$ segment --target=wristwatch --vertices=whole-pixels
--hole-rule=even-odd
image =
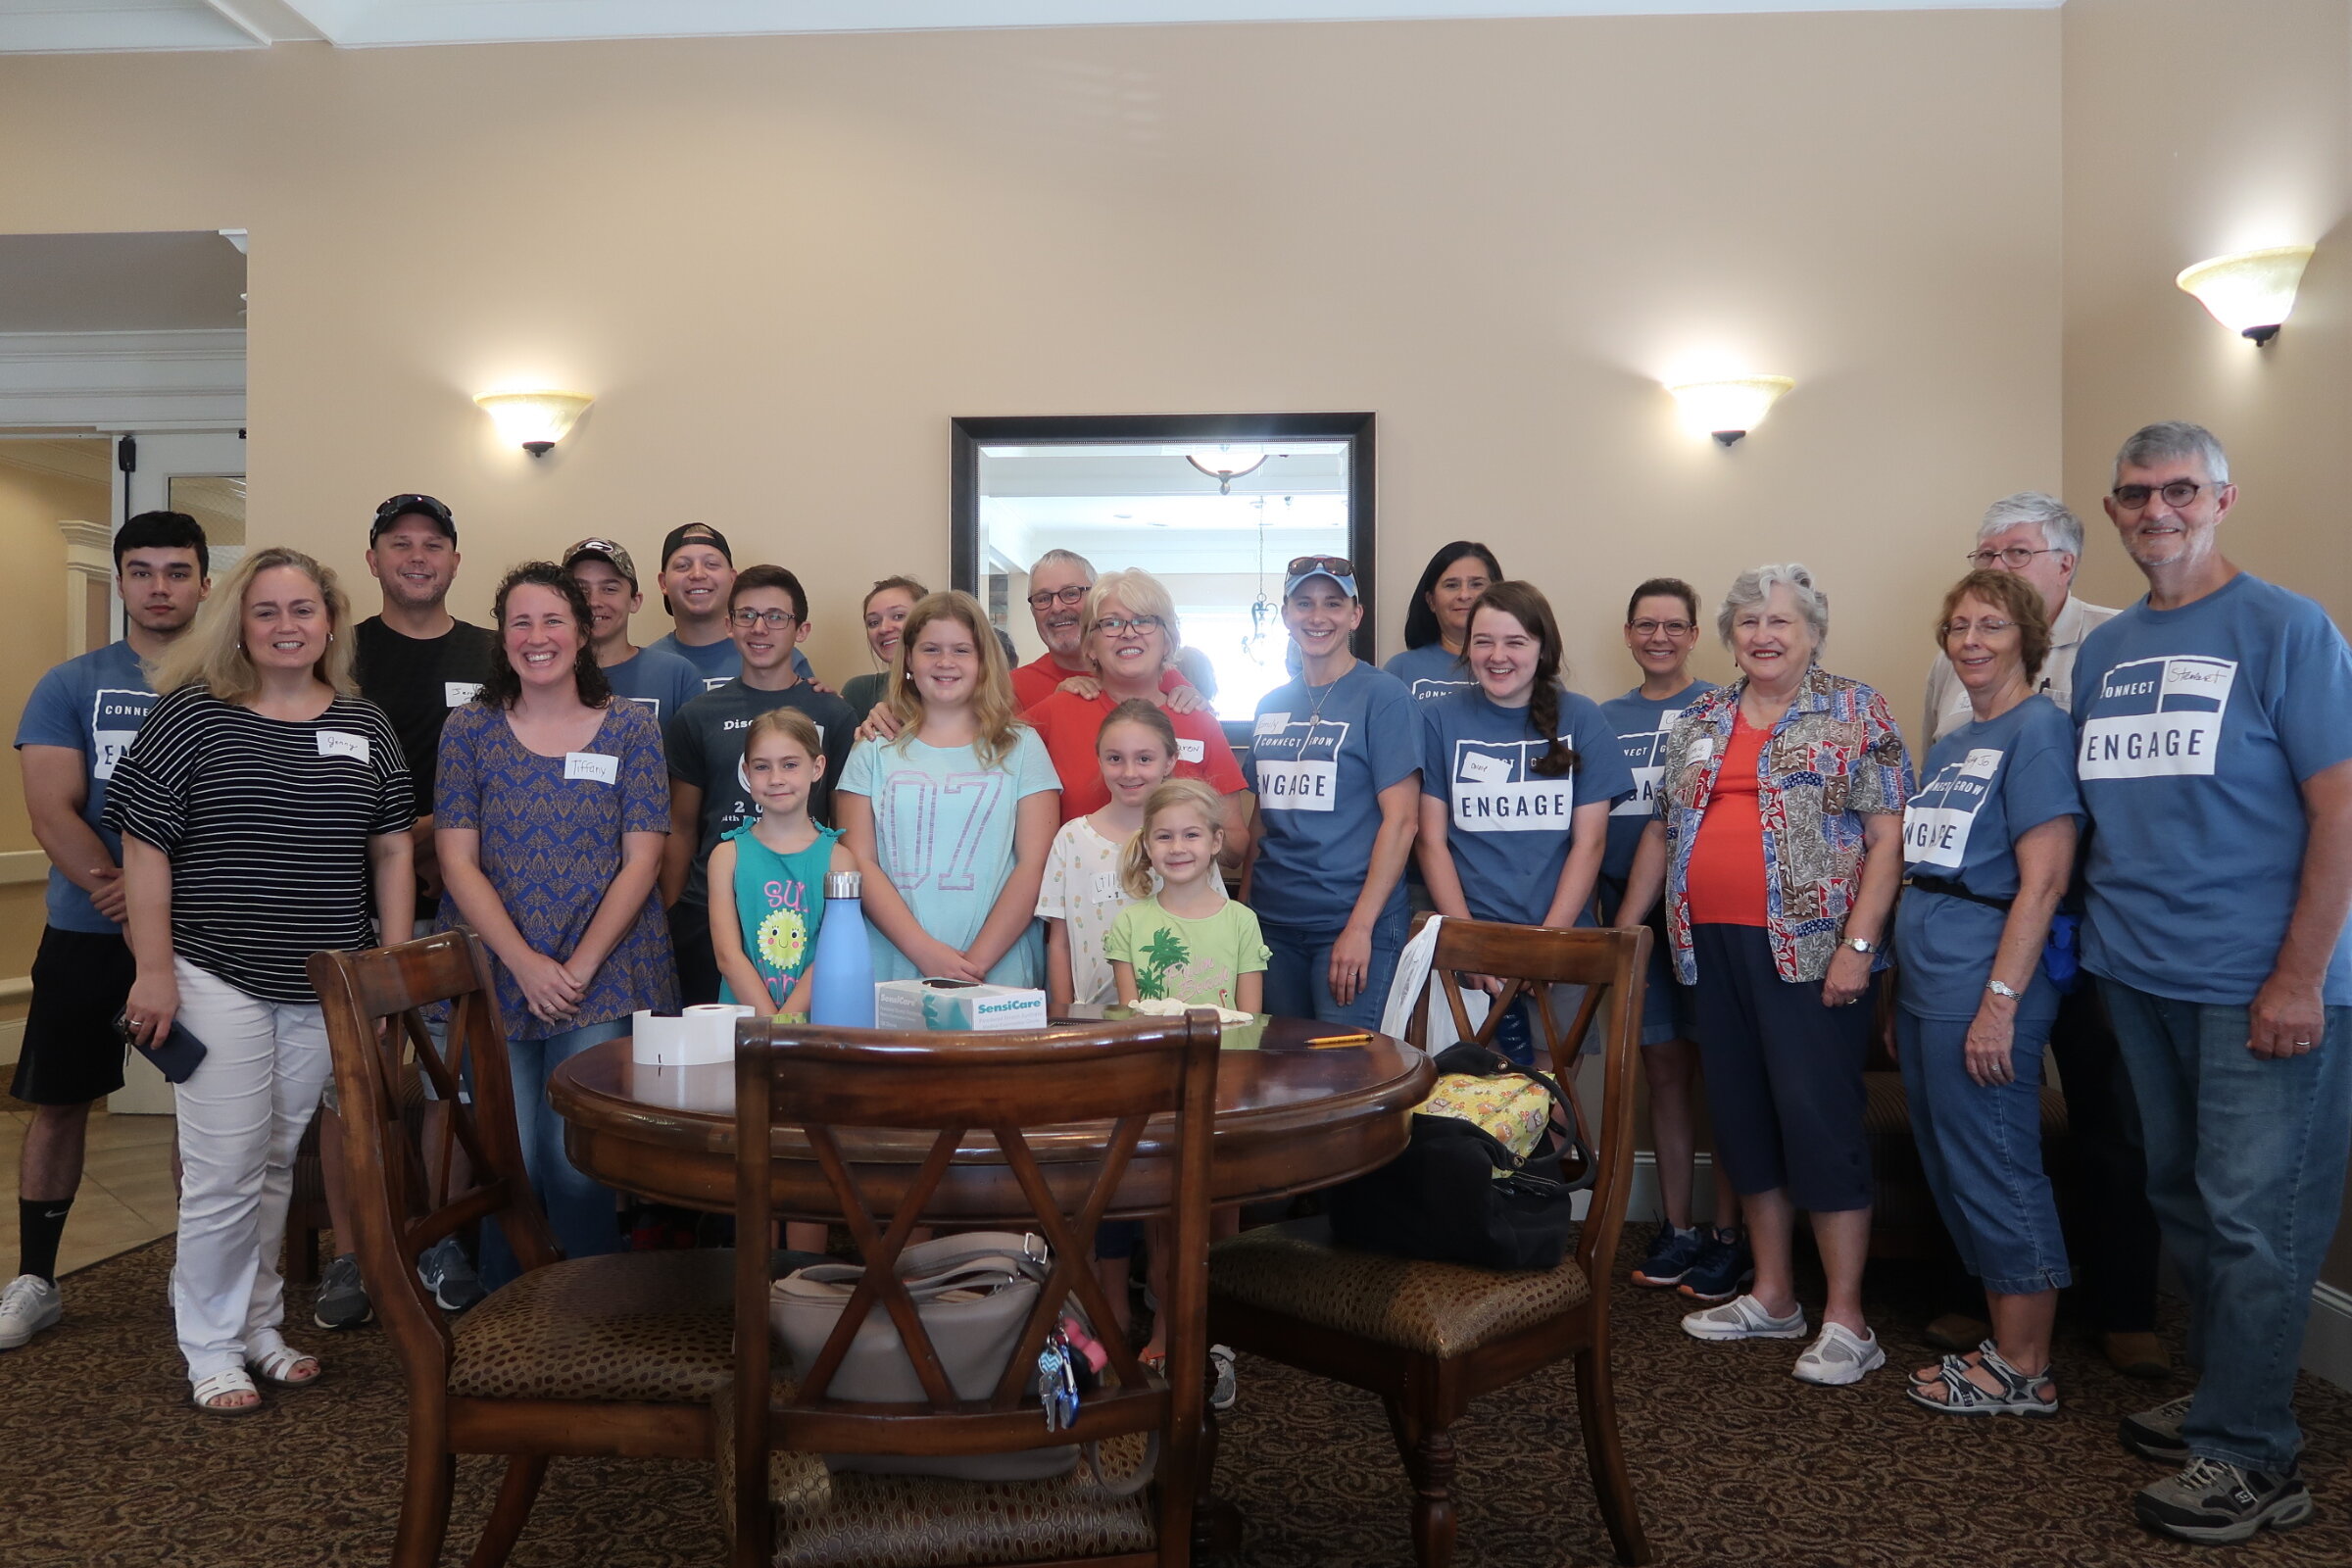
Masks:
[[[1994,995],[2014,1002],[2020,1000],[2020,993],[1997,978],[1987,980],[1984,990]]]
[[[1878,944],[1859,937],[1845,938],[1840,945],[1866,955],[1878,952]]]

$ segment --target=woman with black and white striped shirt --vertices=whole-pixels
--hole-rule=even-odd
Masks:
[[[318,1358],[291,1350],[280,1334],[283,1288],[274,1262],[289,1200],[293,1156],[332,1070],[321,1012],[304,964],[315,950],[370,948],[381,931],[406,935],[413,925],[412,791],[398,739],[381,710],[355,696],[347,601],[331,574],[303,553],[275,547],[246,557],[155,674],[160,700],[110,782],[107,821],[122,835],[128,940],[137,967],[125,1016],[138,1039],[160,1044],[176,1018],[208,1048],[202,1064],[174,1091],[183,1175],[172,1302],[198,1407],[215,1414],[246,1414],[260,1403],[252,1373],[278,1387],[302,1387],[321,1375]]]

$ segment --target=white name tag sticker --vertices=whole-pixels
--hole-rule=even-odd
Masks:
[[[1498,757],[1480,753],[1468,753],[1461,758],[1460,768],[1461,777],[1464,781],[1482,784],[1509,783],[1510,765]]]
[[[317,732],[318,755],[321,757],[347,757],[366,763],[370,758],[369,738],[364,735],[332,730],[321,730]]]
[[[1961,764],[1960,776],[1988,779],[1997,771],[2004,754],[1998,749],[1982,748],[1971,750]]]
[[[1260,761],[1256,768],[1259,785],[1259,803],[1262,808],[1328,812],[1337,808],[1337,763],[1332,761]]]
[[[1290,715],[1287,711],[1270,711],[1257,714],[1253,734],[1259,736],[1276,735],[1282,733],[1288,724]]]
[[[1697,764],[1706,762],[1713,757],[1715,748],[1713,736],[1702,736],[1694,740],[1690,750],[1688,760],[1689,764]]]
[[[1179,761],[1198,764],[1204,760],[1204,744],[1201,740],[1179,737],[1177,741],[1177,754]]]
[[[1123,898],[1115,872],[1097,872],[1092,874],[1092,901],[1099,904],[1118,902]]]
[[[565,755],[564,777],[567,780],[587,779],[609,785],[617,784],[618,759],[613,756],[584,752],[572,752]]]
[[[482,682],[446,681],[444,685],[445,695],[445,707],[453,709],[474,700],[482,689]]]

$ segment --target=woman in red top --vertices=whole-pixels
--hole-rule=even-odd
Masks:
[[[1140,698],[1165,710],[1175,729],[1179,754],[1175,776],[1204,780],[1225,799],[1226,864],[1240,864],[1247,845],[1250,805],[1242,771],[1214,712],[1202,706],[1182,713],[1171,705],[1161,683],[1181,645],[1177,616],[1167,588],[1150,573],[1137,569],[1106,572],[1092,586],[1086,602],[1081,649],[1097,678],[1091,695],[1066,686],[1053,692],[1022,714],[1045,742],[1062,782],[1061,809],[1063,822],[1102,808],[1109,800],[1095,751],[1102,721],[1123,701]]]

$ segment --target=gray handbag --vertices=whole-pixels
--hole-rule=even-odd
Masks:
[[[896,1264],[954,1392],[961,1399],[986,1400],[994,1395],[1050,1270],[1047,1250],[1037,1236],[1001,1232],[975,1232],[942,1237],[904,1249]],[[813,1365],[865,1271],[861,1264],[830,1263],[807,1267],[772,1283],[770,1322],[797,1369]],[[831,1398],[855,1402],[924,1403],[927,1398],[896,1326],[878,1301],[867,1314],[825,1394]],[[979,1481],[1026,1481],[1067,1475],[1078,1463],[1079,1447],[1066,1445],[996,1453],[935,1456],[863,1453],[823,1455],[832,1470],[941,1476]]]

